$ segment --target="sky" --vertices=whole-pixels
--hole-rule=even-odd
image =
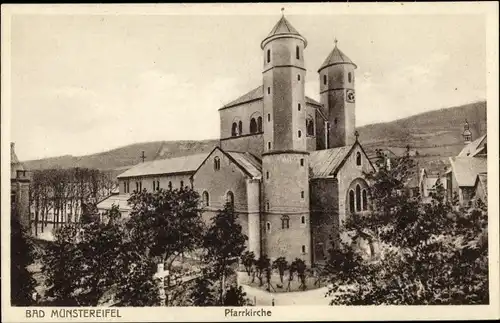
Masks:
[[[192,140],[218,138],[220,130],[218,108],[261,84],[263,56],[260,44],[280,18],[281,12],[262,15],[190,15],[13,15],[11,23],[11,140],[16,142],[16,152],[21,161],[69,154],[82,155],[104,151],[133,143],[162,140]],[[319,100],[319,84],[317,70],[334,47],[334,38],[338,38],[338,46],[358,67],[356,71],[356,122],[358,126],[393,120],[428,111],[486,99],[486,38],[484,16],[474,14],[426,15],[379,15],[288,14],[284,11],[287,19],[309,42],[304,54],[307,71],[306,95]]]

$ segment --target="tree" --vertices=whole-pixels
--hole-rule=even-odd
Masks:
[[[144,254],[150,257],[156,257],[165,264],[165,269],[170,270],[173,263],[181,254],[194,251],[200,246],[204,226],[199,211],[199,194],[190,188],[185,187],[180,189],[165,190],[161,189],[153,192],[142,191],[133,193],[128,201],[132,208],[130,215],[130,219],[127,223],[127,228],[130,233],[130,238]]]
[[[253,271],[253,267],[255,263],[255,255],[254,253],[247,250],[242,254],[241,259],[249,278]]]
[[[225,306],[244,306],[248,304],[248,301],[246,297],[246,293],[244,292],[242,287],[240,286],[231,285],[227,292],[226,292],[223,304]]]
[[[266,269],[270,267],[270,259],[266,256],[268,255],[262,255],[256,262],[256,267],[257,277],[259,280],[259,286],[261,286],[263,285],[263,281]]]
[[[487,213],[483,210],[458,208],[446,200],[443,185],[438,181],[430,203],[425,203],[419,198],[411,198],[406,187],[409,178],[413,173],[412,162],[408,155],[396,160],[390,170],[380,166],[374,174],[367,174],[367,178],[372,184],[370,193],[373,200],[374,210],[367,215],[356,215],[346,218],[345,230],[352,237],[361,236],[379,246],[379,257],[365,257],[352,245],[345,242],[331,249],[326,269],[331,286],[328,294],[332,299],[330,304],[367,305],[394,304],[416,305],[437,304],[487,304],[489,300],[488,295],[488,270],[487,245],[484,241],[487,225]]]
[[[300,279],[301,285],[298,287],[304,290],[307,288],[306,283],[306,277],[307,267],[305,263],[302,259],[296,258],[293,262],[293,266],[292,266],[295,270],[297,274],[299,281]]]
[[[211,223],[206,233],[203,238],[203,247],[205,251],[205,260],[211,265],[213,277],[220,282],[220,294],[219,301],[221,305],[224,301],[225,281],[227,276],[234,273],[232,266],[241,256],[245,248],[245,242],[247,238],[242,232],[242,226],[237,222],[237,217],[232,206],[226,203],[225,208],[217,212],[216,216],[212,218]]]
[[[11,265],[11,302],[12,306],[31,306],[34,302],[32,297],[35,290],[36,282],[27,268],[30,265],[34,262],[34,247],[32,242],[29,238],[26,230],[20,221],[14,208],[11,213],[11,251],[10,255]]]
[[[203,276],[196,279],[194,287],[191,289],[190,296],[191,304],[195,306],[213,306],[217,304],[217,298],[215,297],[215,293],[213,285],[213,281],[206,277],[207,276]]]
[[[278,257],[273,263],[273,268],[276,268],[278,271],[280,278],[281,283],[283,284],[283,279],[285,271],[288,269],[288,263],[284,257]]]

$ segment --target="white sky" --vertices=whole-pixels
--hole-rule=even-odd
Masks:
[[[217,138],[219,133],[219,107],[261,84],[262,56],[260,44],[280,17],[279,11],[274,15],[155,15],[101,15],[17,15],[12,17],[11,37],[11,141],[16,142],[16,152],[21,160],[69,154],[81,155],[103,151],[132,143],[160,140],[197,139]],[[306,95],[317,99],[319,86],[317,70],[332,49],[335,36],[341,50],[356,63],[357,125],[393,120],[431,110],[468,103],[486,98],[486,39],[484,17],[479,15],[309,15],[287,14],[287,19],[308,41],[305,56],[307,72]]]

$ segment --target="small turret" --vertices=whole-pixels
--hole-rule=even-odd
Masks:
[[[467,120],[465,120],[464,128],[463,135],[462,133],[464,140],[464,144],[467,145],[471,143],[472,141],[472,134],[470,130],[469,124]]]

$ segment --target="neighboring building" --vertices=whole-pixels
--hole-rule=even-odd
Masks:
[[[140,164],[119,175],[120,193],[99,203],[99,208],[104,212],[115,202],[124,213],[131,209],[125,202],[132,191],[145,189],[149,190],[175,188],[190,185],[202,196],[205,217],[209,218],[226,203],[231,203],[239,217],[244,232],[248,237],[248,248],[258,256],[264,254],[273,259],[283,256],[290,261],[298,257],[310,264],[323,261],[331,245],[330,236],[336,241],[340,238],[342,223],[350,214],[369,211],[370,207],[369,185],[364,178],[364,173],[376,170],[359,142],[355,127],[355,64],[338,48],[337,43],[318,70],[320,103],[305,95],[305,49],[308,41],[283,16],[261,43],[263,54],[262,84],[219,109],[220,121],[220,145],[207,154],[161,160]]]
[[[15,152],[15,144],[11,142],[10,151],[11,160],[10,164],[11,168],[11,211],[15,213],[20,218],[21,222],[26,228],[30,229],[30,214],[29,201],[31,173],[25,169],[24,165],[19,161]]]
[[[429,202],[431,199],[431,193],[435,193],[436,191],[436,184],[439,178],[439,176],[438,175],[434,175],[428,174],[427,170],[423,167],[420,171],[419,182],[419,193],[424,202]]]
[[[474,203],[477,203],[480,199],[483,203],[487,204],[488,191],[487,184],[487,173],[479,173],[476,178],[476,180],[474,186]]]

